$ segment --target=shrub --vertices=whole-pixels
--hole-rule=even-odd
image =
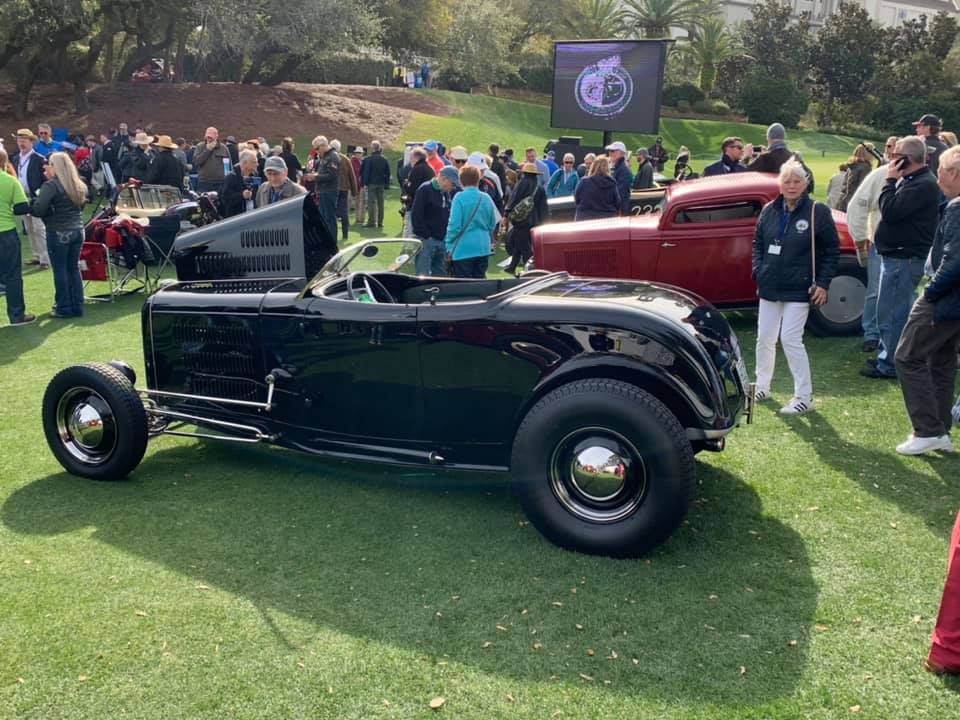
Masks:
[[[392,61],[367,56],[342,53],[333,53],[311,57],[291,74],[290,80],[298,82],[376,85],[379,78],[380,84],[390,85],[394,66]]]
[[[767,74],[761,69],[750,74],[744,83],[740,100],[741,106],[750,123],[767,124],[778,122],[789,128],[794,128],[806,111],[809,101],[809,95],[789,77],[775,77]]]
[[[942,118],[945,128],[951,128],[960,124],[960,99],[948,93],[938,93],[927,96],[915,96],[889,95],[881,97],[870,119],[870,125],[882,131],[882,134],[896,134],[900,135],[912,133],[912,123],[925,113],[933,113]]]
[[[712,100],[713,112],[718,115],[727,115],[731,113],[731,107],[727,103],[722,100]]]
[[[693,102],[692,107],[695,112],[702,114],[713,114],[713,106],[711,101],[707,99],[704,99]]]
[[[704,100],[705,96],[702,90],[692,83],[686,82],[678,84],[666,84],[663,89],[662,94],[662,104],[669,106],[674,106],[681,110],[679,103],[681,101],[686,101],[689,107],[700,101]]]
[[[684,99],[679,99],[676,104],[677,109],[682,112],[689,112],[691,109],[691,104],[688,100]]]

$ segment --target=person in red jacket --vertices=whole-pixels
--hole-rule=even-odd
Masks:
[[[947,576],[938,617],[933,633],[930,651],[924,665],[925,670],[938,675],[949,674],[960,674],[960,513],[958,513],[953,530],[948,558]]]
[[[354,150],[351,157],[351,162],[358,185],[355,202],[355,225],[362,225],[364,222],[364,217],[366,205],[366,189],[363,185],[361,172],[362,162],[364,158],[364,147],[357,146]]]

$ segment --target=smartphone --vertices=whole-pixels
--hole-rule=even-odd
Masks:
[[[898,159],[895,167],[899,170],[903,170],[909,163],[909,158],[905,156]]]

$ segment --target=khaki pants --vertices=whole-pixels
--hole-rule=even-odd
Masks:
[[[367,190],[365,187],[359,190],[356,196],[354,196],[355,208],[355,224],[360,225],[365,222],[366,198]]]
[[[41,219],[30,216],[23,216],[24,227],[27,235],[30,240],[32,252],[32,259],[39,262],[42,266],[50,264],[47,248],[46,235],[46,229]]]

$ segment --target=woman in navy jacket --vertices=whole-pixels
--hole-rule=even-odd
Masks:
[[[575,221],[618,216],[621,211],[621,196],[616,182],[611,173],[608,158],[604,155],[600,155],[593,162],[588,171],[588,175],[580,181],[574,193],[575,205]]]
[[[778,334],[794,381],[794,396],[779,412],[789,415],[801,414],[814,409],[809,361],[803,342],[803,333],[811,302],[819,307],[827,302],[829,285],[836,272],[839,255],[839,239],[830,208],[816,203],[806,194],[809,178],[805,167],[794,158],[781,165],[779,176],[781,195],[763,208],[757,223],[754,240],[752,269],[760,300],[756,357],[757,370],[756,399],[762,402],[770,397]]]

